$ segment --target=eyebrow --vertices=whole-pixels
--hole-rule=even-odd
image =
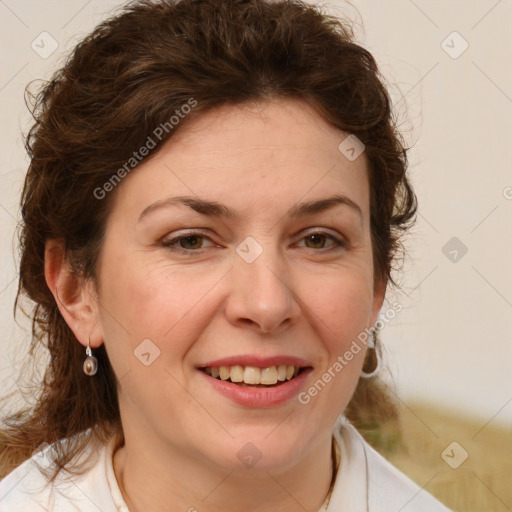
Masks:
[[[218,217],[235,220],[240,218],[240,214],[221,203],[213,201],[209,201],[192,196],[178,196],[154,202],[143,210],[139,216],[138,222],[155,210],[171,206],[184,205],[203,215],[214,217]],[[349,207],[358,214],[362,223],[363,217],[362,211],[358,204],[345,195],[338,194],[326,198],[300,203],[289,209],[286,215],[295,219],[329,210],[339,205],[344,205]]]

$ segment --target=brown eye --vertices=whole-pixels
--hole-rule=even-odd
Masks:
[[[338,246],[344,247],[345,245],[342,241],[329,234],[321,232],[317,232],[315,233],[311,233],[302,238],[303,241],[304,239],[306,248],[321,249],[332,248]],[[333,243],[327,245],[326,244],[329,240]]]
[[[161,245],[170,250],[173,251],[184,254],[192,254],[202,252],[199,250],[208,248],[208,242],[210,246],[214,246],[209,237],[201,233],[190,233],[168,239],[161,240]]]
[[[189,235],[191,236],[182,237],[178,239],[180,247],[184,249],[197,249],[201,247],[202,243],[203,237],[198,235]]]
[[[326,235],[322,234],[311,234],[313,235],[308,235],[305,239],[306,241],[311,243],[311,245],[306,245],[311,248],[323,248],[325,242],[327,238]]]

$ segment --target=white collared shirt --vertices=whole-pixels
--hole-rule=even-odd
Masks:
[[[341,459],[342,463],[339,469],[330,501],[326,512],[450,512],[450,510],[393,466],[368,444],[357,430],[342,415],[333,429],[334,436],[341,451]]]
[[[51,462],[51,446],[33,456],[0,481],[0,512],[40,512],[44,511],[59,512],[129,512],[121,493],[113,470],[112,459],[115,437],[97,451],[92,448],[87,470],[82,475],[70,476],[61,471],[54,482],[49,484],[37,465],[47,467]],[[334,488],[325,512],[451,512],[447,508],[413,482],[388,462],[368,444],[343,415],[336,423],[333,433],[341,455],[341,464],[336,476]],[[89,454],[83,454],[80,460],[84,460]]]

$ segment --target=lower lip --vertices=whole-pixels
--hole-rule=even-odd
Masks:
[[[303,387],[306,379],[312,369],[308,368],[302,371],[298,376],[277,386],[265,388],[257,388],[243,387],[227,381],[223,381],[210,376],[200,370],[198,370],[217,391],[237,404],[253,408],[266,408],[278,406],[288,401],[297,395]]]

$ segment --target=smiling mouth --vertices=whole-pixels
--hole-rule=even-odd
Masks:
[[[262,368],[251,366],[234,365],[230,366],[210,367],[200,368],[203,372],[212,377],[220,380],[233,383],[243,387],[273,387],[281,385],[292,380],[307,368],[290,365],[285,365],[273,366]]]

